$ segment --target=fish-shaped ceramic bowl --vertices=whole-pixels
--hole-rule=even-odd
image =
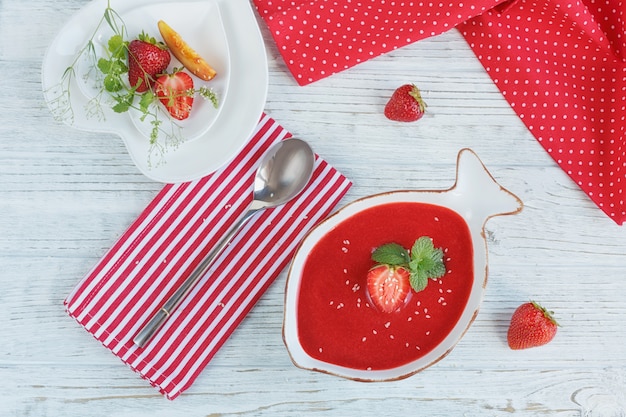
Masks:
[[[300,244],[289,269],[286,287],[283,338],[295,366],[361,381],[381,381],[401,379],[420,371],[444,358],[467,331],[478,313],[487,280],[487,244],[484,231],[485,223],[494,216],[519,213],[523,206],[521,200],[498,184],[472,150],[463,148],[458,154],[456,183],[447,190],[416,191],[394,191],[361,198],[345,206],[311,230]],[[392,313],[384,313],[375,308],[367,291],[366,276],[373,263],[370,258],[372,250],[381,244],[394,242],[410,248],[413,241],[421,236],[429,236],[444,252],[446,272],[441,279],[431,280],[425,290],[412,294],[400,309]]]

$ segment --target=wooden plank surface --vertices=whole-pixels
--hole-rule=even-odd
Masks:
[[[44,104],[41,89],[41,62],[47,46],[66,20],[88,1],[1,0],[0,5],[0,61],[4,77],[0,99],[0,319],[0,414],[12,417],[160,416],[297,416],[406,415],[441,416],[626,416],[626,302],[626,234],[596,207],[551,160],[506,103],[456,30],[396,51],[309,86],[299,88],[289,75],[264,27],[271,82],[265,111],[296,135],[310,142],[316,151],[355,182],[342,204],[366,195],[394,189],[446,189],[454,183],[456,154],[463,146],[473,148],[497,180],[524,200],[525,208],[520,215],[490,219],[486,233],[489,250],[489,280],[483,305],[473,326],[447,358],[418,375],[399,382],[364,384],[299,369],[292,365],[281,338],[284,272],[190,389],[178,399],[170,403],[91,338],[64,313],[62,301],[81,278],[162,187],[138,173],[118,136],[81,132],[55,122]],[[505,340],[508,321],[516,305],[534,298],[554,310],[562,326],[551,345],[527,351],[509,351]],[[406,82],[416,82],[429,106],[427,115],[417,124],[402,125],[386,121],[381,109],[395,87]]]

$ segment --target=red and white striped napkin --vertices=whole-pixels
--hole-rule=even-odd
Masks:
[[[71,316],[108,349],[170,399],[174,399],[190,386],[261,296],[288,264],[300,240],[309,229],[329,214],[351,186],[351,182],[318,156],[311,182],[298,197],[285,205],[256,214],[235,237],[233,241],[153,339],[142,350],[131,342],[135,335],[245,211],[252,199],[252,188],[257,161],[271,145],[289,136],[288,132],[267,115],[263,116],[250,141],[238,156],[224,168],[198,181],[166,185],[105,255],[82,280],[64,302]]]

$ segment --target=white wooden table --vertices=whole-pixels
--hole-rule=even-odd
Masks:
[[[519,196],[526,205],[521,215],[495,218],[488,222],[489,280],[483,305],[474,324],[448,357],[420,374],[398,382],[362,384],[293,367],[281,338],[284,272],[189,390],[175,401],[169,402],[101,346],[65,314],[62,302],[72,288],[163,186],[141,175],[132,163],[119,136],[80,132],[54,121],[42,100],[40,72],[43,53],[60,28],[88,0],[1,0],[0,5],[0,63],[2,70],[0,109],[0,415],[12,417],[154,416],[340,416],[365,415],[482,416],[626,416],[626,229],[618,227],[595,206],[555,164],[516,117],[456,30],[418,43],[304,88],[295,85],[263,27],[270,69],[270,83],[266,111],[296,135],[309,141],[316,151],[355,182],[342,204],[369,194],[396,189],[443,189],[453,185],[457,151],[465,146],[474,149],[499,182]],[[515,306],[533,298],[555,311],[562,326],[551,345],[525,351],[510,351],[506,344],[507,323]],[[405,82],[416,82],[429,106],[427,115],[418,123],[403,125],[386,121],[381,109],[394,88]]]

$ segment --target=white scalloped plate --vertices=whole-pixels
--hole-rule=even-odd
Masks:
[[[360,381],[384,381],[405,378],[439,361],[449,353],[471,325],[478,312],[487,279],[487,249],[484,231],[485,222],[493,216],[519,213],[523,202],[496,182],[475,154],[468,148],[459,153],[457,164],[457,181],[449,190],[421,191],[396,191],[364,197],[345,206],[311,230],[299,245],[289,270],[286,287],[283,338],[292,360],[296,366]],[[467,271],[430,283],[422,295],[416,293],[397,315],[378,312],[369,304],[364,279],[370,265],[369,252],[358,250],[355,240],[370,238],[358,231],[376,228],[377,240],[381,235],[390,240],[375,245],[396,241],[395,237],[408,234],[394,225],[395,218],[378,218],[374,221],[363,213],[395,203],[409,203],[411,223],[404,222],[411,228],[435,231],[450,227],[441,224],[449,215],[438,217],[421,210],[425,205],[439,207],[465,223],[469,234],[464,243],[441,242],[441,247],[456,246],[457,252],[466,251],[471,263],[464,263]],[[325,258],[328,264],[334,264],[330,259],[344,259],[344,264],[323,268],[324,274],[305,267],[309,258],[321,259],[312,254],[314,250],[331,256]],[[454,284],[465,292],[458,305],[443,307],[442,300],[452,301],[454,294],[445,290],[447,278],[467,282]],[[378,363],[377,357],[407,357],[392,365]],[[370,349],[368,364],[346,365],[365,362],[366,349]],[[435,341],[426,340],[432,337],[431,331],[440,333]],[[436,308],[424,312],[427,301]],[[400,340],[401,333],[395,332],[405,326],[404,339]],[[309,303],[299,307],[300,296]],[[430,322],[437,322],[439,327],[428,327]],[[345,240],[343,231],[353,236]],[[326,294],[327,288],[334,288],[331,294]],[[415,350],[429,344],[429,349]],[[445,252],[451,259],[456,254]],[[324,357],[329,350],[336,353]],[[461,229],[456,224],[452,231]],[[440,317],[424,317],[432,314]],[[414,353],[404,354],[412,349]]]
[[[177,147],[166,149],[161,165],[155,162],[159,157],[150,146],[148,139],[150,125],[139,121],[137,114],[132,112],[117,114],[105,108],[105,121],[87,115],[85,106],[95,90],[80,78],[71,85],[71,101],[75,116],[70,125],[80,130],[115,133],[121,136],[133,161],[141,172],[153,180],[170,183],[194,180],[213,172],[233,157],[246,143],[261,117],[267,94],[268,74],[264,43],[249,2],[245,0],[191,0],[180,2],[169,0],[131,0],[111,3],[111,7],[122,17],[130,33],[145,31],[156,37],[160,36],[156,24],[159,19],[165,20],[218,71],[218,76],[207,84],[194,77],[196,85],[207,85],[217,93],[220,103],[218,110],[200,98],[196,98],[190,118],[179,123],[186,140]],[[58,84],[64,71],[72,62],[95,30],[107,4],[107,0],[95,0],[77,12],[61,30],[50,46],[43,61],[42,80],[45,98],[49,105],[53,97],[53,87]],[[95,40],[104,42],[109,38],[105,29]],[[171,67],[179,64],[173,57]]]

